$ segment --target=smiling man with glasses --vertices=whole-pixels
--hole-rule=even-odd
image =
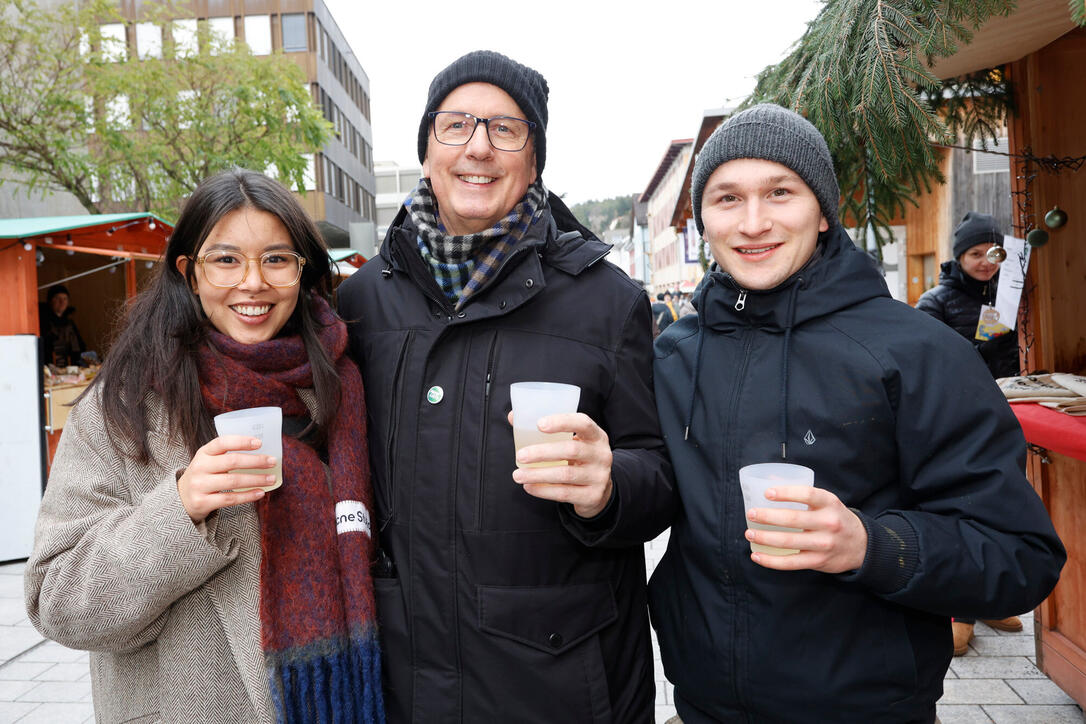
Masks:
[[[479,50],[460,58],[434,77],[420,122],[418,148],[424,176],[390,227],[380,253],[340,288],[340,312],[351,324],[351,350],[362,367],[366,388],[380,550],[376,586],[388,719],[392,722],[651,722],[655,708],[642,543],[659,533],[674,509],[670,466],[663,452],[651,385],[651,315],[647,296],[625,274],[603,260],[608,250],[542,183],[546,146],[548,84],[540,73],[497,53]],[[539,380],[580,386],[579,413],[549,417],[540,427],[567,439],[515,449],[510,421],[510,383]],[[542,461],[549,467],[517,468]]]

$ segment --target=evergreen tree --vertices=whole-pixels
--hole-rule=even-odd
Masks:
[[[933,58],[950,56],[972,38],[972,31],[993,16],[1009,14],[1016,5],[1004,0],[829,0],[782,63],[766,68],[759,76],[757,86],[745,105],[770,100],[805,115],[823,134],[832,152],[842,193],[841,218],[859,230],[860,240],[873,239],[880,259],[882,245],[892,240],[889,223],[919,192],[943,181],[934,144],[955,143],[961,134],[967,144],[995,138],[1010,107],[1011,93],[999,69],[945,82],[934,76],[929,66]],[[1072,17],[1086,25],[1085,0],[1070,0]]]

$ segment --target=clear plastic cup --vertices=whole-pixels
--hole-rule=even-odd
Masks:
[[[577,412],[579,402],[580,390],[578,386],[560,383],[542,382],[517,382],[510,385],[510,392],[513,414],[514,442],[516,451],[529,445],[573,439],[573,432],[544,433],[538,429],[538,420],[547,415]],[[527,464],[520,467],[535,468],[568,465],[565,460]]]
[[[790,501],[769,500],[765,498],[765,492],[768,488],[783,486],[814,486],[814,471],[808,467],[786,463],[764,463],[745,466],[738,471],[743,496],[745,513],[754,508],[781,508],[807,510],[808,506],[804,504]],[[798,549],[772,547],[751,542],[751,551],[775,555],[792,555],[798,553]],[[746,520],[749,529],[792,532],[800,532],[800,529],[769,525]]]
[[[262,446],[255,450],[233,451],[246,454],[274,456],[277,462],[273,468],[236,469],[229,472],[265,475],[273,474],[277,477],[273,485],[259,487],[266,491],[271,491],[281,486],[283,481],[282,468],[282,410],[278,407],[258,407],[243,409],[220,414],[214,417],[214,423],[218,435],[242,435],[259,438]]]

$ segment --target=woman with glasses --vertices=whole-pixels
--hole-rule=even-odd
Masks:
[[[67,646],[89,650],[97,722],[383,721],[370,563],[373,549],[368,523],[371,502],[363,391],[358,370],[344,354],[347,329],[331,308],[332,275],[326,249],[314,225],[289,190],[259,173],[236,169],[209,178],[194,191],[179,217],[159,274],[129,308],[100,374],[74,407],[60,441],[39,516],[34,550],[25,570],[29,617],[43,634]],[[276,459],[252,453],[261,440],[239,435],[216,436],[212,417],[223,412],[261,406],[283,409],[283,486],[265,493]]]

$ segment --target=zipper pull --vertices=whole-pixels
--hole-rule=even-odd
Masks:
[[[486,378],[484,395],[484,399],[489,399],[490,390],[491,386],[491,378],[492,376],[490,372],[488,372]]]
[[[740,290],[739,295],[734,307],[735,311],[742,311],[745,307],[745,303],[747,295],[746,291]]]

